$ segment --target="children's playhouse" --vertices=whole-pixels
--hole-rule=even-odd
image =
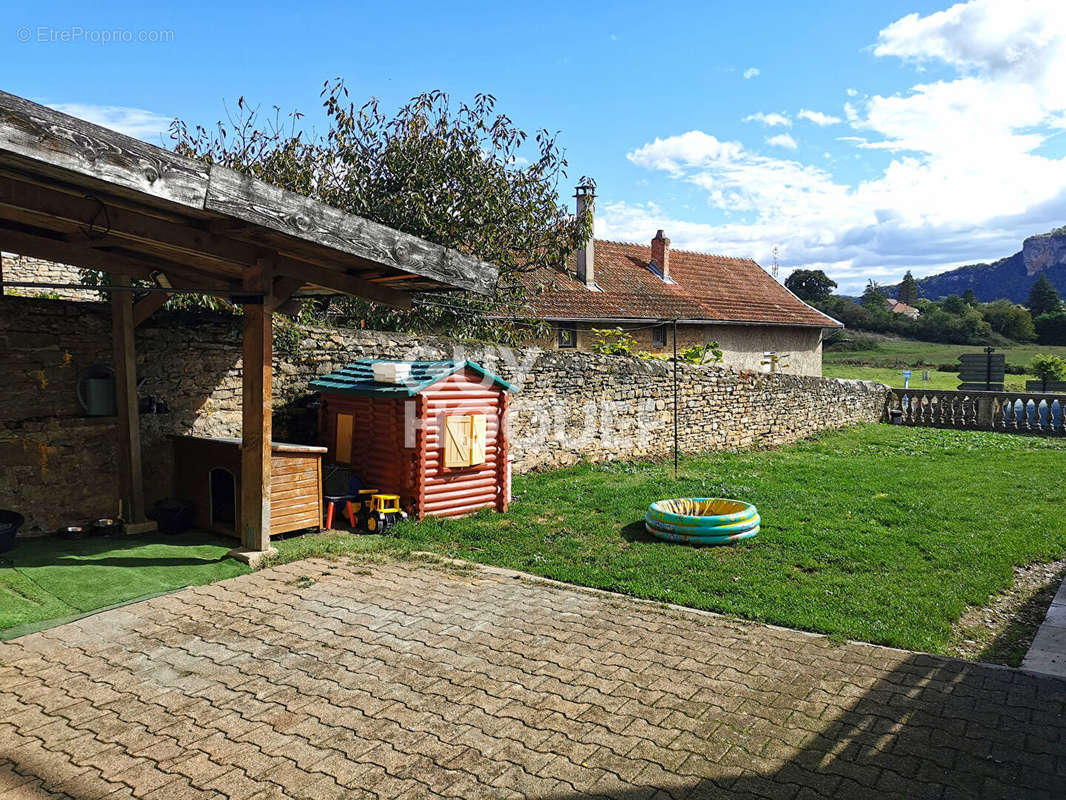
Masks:
[[[505,512],[509,500],[508,425],[508,394],[514,387],[472,361],[389,361],[365,359],[313,381],[310,387],[320,392],[319,433],[330,463],[349,467],[364,485],[400,496],[401,505],[414,517],[464,515],[488,506]]]

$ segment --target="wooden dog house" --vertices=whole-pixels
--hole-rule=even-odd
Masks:
[[[194,524],[199,528],[239,536],[242,529],[240,517],[241,479],[241,440],[234,438],[211,438],[176,435],[173,439],[175,460],[175,487],[178,496],[193,502]],[[326,448],[274,442],[271,446],[270,531],[272,535],[321,526],[323,521],[321,460]]]
[[[509,497],[508,439],[508,393],[514,387],[472,361],[386,361],[365,359],[312,382],[311,387],[321,393],[319,427],[321,442],[328,450],[327,460],[350,467],[366,486],[400,495],[402,505],[413,517],[464,515],[488,506],[505,512]],[[392,373],[393,379],[377,380],[385,373]]]

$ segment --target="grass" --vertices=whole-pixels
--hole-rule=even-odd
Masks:
[[[225,556],[233,542],[200,532],[173,536],[155,534],[131,537],[72,540],[49,537],[19,539],[14,549],[0,556],[0,639],[9,638],[96,610],[191,585],[210,583],[247,572],[248,568]]]
[[[416,549],[517,569],[563,581],[838,636],[932,652],[948,652],[952,625],[969,605],[981,605],[1012,582],[1012,565],[1056,560],[1066,554],[1065,484],[1051,477],[1061,473],[1066,442],[997,434],[870,425],[835,433],[779,450],[716,454],[684,460],[677,480],[668,466],[655,463],[582,465],[560,471],[515,478],[516,501],[506,517],[486,512],[461,520],[429,520],[397,526],[391,537],[327,536],[335,552]],[[763,516],[763,529],[755,541],[731,547],[698,549],[654,540],[643,531],[642,514],[648,503],[663,497],[720,495],[754,501]],[[309,555],[316,537],[301,537],[307,541],[287,545]]]
[[[904,382],[900,369],[844,364],[833,364],[823,363],[823,376],[830,378],[843,378],[873,381],[896,387],[902,387]],[[931,370],[929,383],[922,382],[922,368],[914,368],[910,384],[911,388],[945,389],[956,390],[959,384],[957,373]],[[1006,389],[1023,389],[1025,376],[1015,375],[1005,375]]]
[[[1066,440],[868,424],[774,450],[717,453],[683,459],[677,479],[668,464],[620,462],[514,477],[516,501],[506,516],[485,511],[464,519],[402,523],[385,537],[331,532],[278,539],[278,563],[316,556],[344,557],[368,565],[422,551],[512,568],[563,581],[848,638],[930,652],[950,653],[953,625],[969,607],[980,607],[1012,584],[1013,566],[1049,562],[1066,557],[1066,483],[1060,480]],[[245,572],[246,568],[222,557],[230,544],[199,533],[180,536],[70,542],[48,538],[19,542],[0,574],[0,639],[53,620],[191,584],[205,583]],[[733,547],[697,548],[659,541],[645,534],[641,518],[648,502],[678,496],[730,496],[756,503],[764,523],[758,538]]]
[[[826,350],[823,354],[823,374],[827,377],[871,380],[897,387],[903,386],[902,369],[912,369],[911,387],[922,388],[921,376],[924,369],[930,370],[930,381],[926,386],[931,389],[956,389],[958,385],[957,371],[934,371],[933,366],[956,363],[960,354],[982,352],[981,346],[955,345],[885,337],[876,339],[876,346],[868,349],[846,351]],[[1037,354],[1052,353],[1066,358],[1066,347],[1054,347],[1026,344],[996,349],[1005,354],[1007,366],[1026,367]],[[1023,391],[1026,380],[1036,379],[1033,375],[1007,374],[1005,378],[1006,388]]]

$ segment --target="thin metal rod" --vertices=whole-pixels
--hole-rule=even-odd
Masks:
[[[106,284],[73,284],[42,282],[6,281],[1,284],[6,288],[26,288],[79,290],[109,292],[162,292],[170,294],[193,294],[214,295],[227,297],[234,295],[263,297],[263,292],[250,292],[238,290],[180,288],[153,286],[122,286]]]
[[[673,319],[673,375],[674,391],[673,414],[674,440],[674,477],[677,478],[678,470],[679,448],[679,424],[678,399],[679,395],[678,382],[678,362],[677,339],[677,319]]]

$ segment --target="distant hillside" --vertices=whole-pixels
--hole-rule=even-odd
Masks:
[[[921,297],[936,300],[952,295],[961,295],[968,289],[972,289],[978,300],[984,302],[1005,298],[1021,304],[1027,300],[1030,290],[1041,273],[1066,297],[1066,225],[1049,233],[1026,238],[1021,251],[990,264],[984,263],[963,266],[950,271],[916,280]],[[883,287],[888,295],[895,296],[899,285]]]

